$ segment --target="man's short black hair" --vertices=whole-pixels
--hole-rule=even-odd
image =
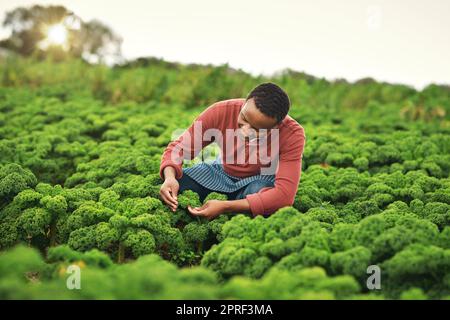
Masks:
[[[255,103],[257,108],[264,114],[270,117],[275,118],[279,123],[283,120],[288,113],[290,106],[290,101],[288,96],[285,91],[275,84],[273,83],[262,83],[253,89],[248,95],[247,100],[254,98]]]

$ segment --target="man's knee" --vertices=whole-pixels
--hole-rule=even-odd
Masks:
[[[182,193],[183,191],[190,190],[196,192],[199,196],[201,202],[203,202],[204,198],[207,196],[210,191],[211,190],[209,190],[198,183],[193,179],[187,175],[183,174],[182,178],[181,178],[177,180],[179,184],[179,193]]]
[[[196,187],[196,184],[194,180],[185,174],[183,174],[183,176],[179,179],[177,179],[178,183],[179,183],[180,191],[181,192],[185,190],[190,190]]]
[[[251,182],[245,189],[244,193],[244,197],[247,195],[256,193],[260,191],[262,189],[268,187],[272,187],[275,185],[271,182],[266,180],[258,180]]]

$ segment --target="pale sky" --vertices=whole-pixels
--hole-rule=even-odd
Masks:
[[[5,12],[19,6],[29,6],[33,4],[62,4],[85,20],[96,18],[107,24],[125,39],[121,48],[126,59],[142,56],[155,56],[171,61],[220,64],[226,63],[254,74],[269,74],[287,67],[329,79],[343,78],[352,81],[365,77],[372,77],[381,81],[409,84],[419,89],[430,83],[450,84],[450,0],[313,0],[309,1],[297,0],[229,0],[225,1],[201,0],[130,0],[124,1],[102,0],[70,0],[56,1],[0,0],[0,17],[3,21]],[[0,37],[7,36],[5,30],[0,30]]]

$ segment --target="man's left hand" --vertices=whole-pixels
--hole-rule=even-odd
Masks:
[[[188,210],[192,215],[204,217],[209,220],[211,220],[215,218],[221,214],[224,213],[225,209],[225,205],[226,201],[214,200],[209,200],[202,206],[198,208],[193,208],[189,206],[188,205]]]

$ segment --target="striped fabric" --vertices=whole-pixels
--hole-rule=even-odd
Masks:
[[[192,167],[183,169],[183,173],[187,175],[201,185],[206,188],[217,192],[228,193],[234,192],[246,186],[252,182],[258,180],[265,180],[274,183],[275,181],[275,175],[258,175],[242,178],[231,176],[224,171],[220,160],[216,159],[211,163],[202,162]]]

